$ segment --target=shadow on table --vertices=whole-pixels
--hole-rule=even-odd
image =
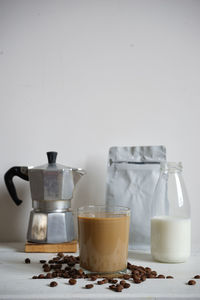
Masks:
[[[133,261],[138,261],[136,260],[140,261],[153,262],[153,261],[152,257],[150,253],[135,251],[129,251],[128,254],[128,258],[135,260]]]

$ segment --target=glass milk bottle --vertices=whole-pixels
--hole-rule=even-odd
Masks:
[[[190,255],[191,247],[191,230],[190,209],[190,205],[186,190],[182,176],[182,163],[166,163],[161,163],[161,172],[159,180],[154,192],[152,201],[151,234],[151,252],[153,259],[161,262],[174,263],[185,262]]]

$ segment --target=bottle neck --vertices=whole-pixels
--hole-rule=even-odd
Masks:
[[[183,168],[182,165],[182,163],[181,162],[175,163],[177,162],[162,162],[160,166],[161,172],[168,173],[181,173]]]

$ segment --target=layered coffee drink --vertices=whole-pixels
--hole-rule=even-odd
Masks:
[[[129,231],[130,213],[127,208],[118,207],[109,208],[102,206],[90,206],[88,207],[82,208],[82,212],[79,210],[78,219],[79,240],[80,256],[80,266],[83,268],[92,272],[103,273],[111,273],[125,270],[127,265],[128,247]]]

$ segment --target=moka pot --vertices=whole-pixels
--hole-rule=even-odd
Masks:
[[[83,169],[64,166],[56,163],[57,152],[47,152],[48,163],[44,165],[36,167],[25,167],[17,166],[13,167],[7,171],[4,177],[6,186],[11,197],[17,206],[23,202],[18,197],[12,177],[17,176],[30,182],[30,186],[33,209],[30,214],[27,236],[27,240],[31,242],[42,243],[57,243],[68,242],[74,240],[76,236],[74,226],[73,212],[71,208],[71,201],[73,197],[74,188],[79,180],[85,173]]]

